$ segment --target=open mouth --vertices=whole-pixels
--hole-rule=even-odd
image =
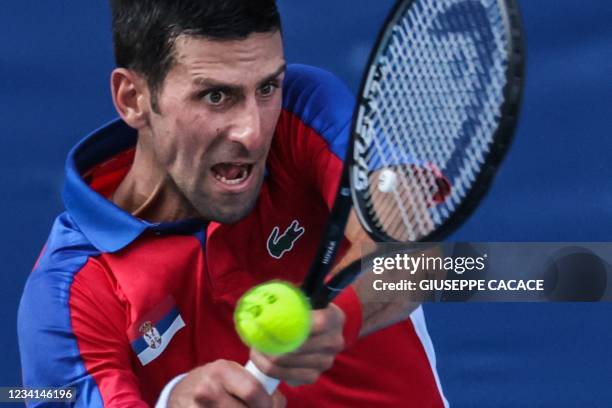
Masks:
[[[213,166],[211,169],[216,180],[228,186],[236,186],[246,181],[251,173],[253,166],[252,164],[238,163],[220,163]]]

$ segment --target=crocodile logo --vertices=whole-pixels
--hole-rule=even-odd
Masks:
[[[278,226],[274,227],[267,241],[267,249],[269,253],[273,258],[280,259],[284,253],[291,250],[298,239],[302,236],[306,229],[299,225],[299,220],[293,220],[289,227],[279,236],[280,230]]]

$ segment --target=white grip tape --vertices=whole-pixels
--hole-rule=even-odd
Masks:
[[[278,386],[280,382],[280,380],[268,376],[260,371],[257,367],[250,359],[244,368],[248,371],[262,384],[269,395],[272,395]]]

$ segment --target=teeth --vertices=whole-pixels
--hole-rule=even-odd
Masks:
[[[248,174],[247,168],[243,167],[240,174],[238,178],[230,180],[229,180],[217,173],[214,174],[215,178],[225,184],[230,185],[235,185],[239,184],[245,180],[247,178]]]

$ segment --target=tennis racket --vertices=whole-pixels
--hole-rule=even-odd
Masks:
[[[302,286],[314,308],[323,308],[360,273],[360,261],[355,262],[326,281],[341,241],[351,208],[355,210],[361,225],[376,242],[440,241],[466,220],[485,195],[510,144],[517,118],[522,93],[524,56],[518,7],[515,0],[404,0],[397,2],[387,18],[369,58],[353,117],[351,137],[335,202],[316,258]],[[267,377],[250,361],[246,366],[272,394],[279,380]]]

